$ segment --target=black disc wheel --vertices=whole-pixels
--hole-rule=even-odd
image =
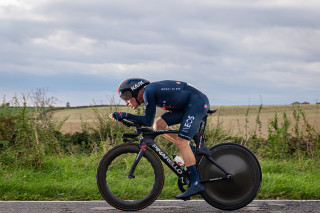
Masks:
[[[210,182],[203,183],[205,190],[202,196],[208,203],[217,208],[224,210],[235,210],[243,207],[249,204],[256,196],[260,188],[262,180],[262,174],[260,165],[254,154],[247,148],[238,144],[232,143],[222,143],[211,148],[211,155],[214,160],[223,167],[226,171],[232,175],[231,179],[218,180]],[[200,162],[198,168],[200,181],[206,179],[213,179],[227,176],[219,168],[205,157],[203,157]]]
[[[136,157],[140,150],[138,144],[122,144],[111,149],[100,161],[97,171],[97,184],[100,192],[104,199],[111,205],[118,209],[122,210],[133,211],[142,209],[153,203],[157,198],[161,192],[164,182],[164,174],[162,165],[159,159],[155,154],[155,153],[147,148],[145,153],[139,162],[134,172],[135,178],[128,178],[129,172]]]

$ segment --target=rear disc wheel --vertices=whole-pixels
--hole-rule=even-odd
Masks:
[[[210,150],[212,158],[233,176],[230,180],[222,180],[205,183],[203,183],[205,190],[202,194],[202,196],[208,203],[217,208],[224,210],[235,210],[243,207],[249,204],[256,196],[260,189],[262,178],[262,174],[260,165],[254,154],[247,148],[241,145],[233,143],[223,143],[215,146]],[[200,160],[198,171],[200,180],[225,177],[224,173],[205,157]]]

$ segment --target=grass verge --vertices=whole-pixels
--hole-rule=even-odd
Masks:
[[[89,156],[83,155],[68,155],[62,157],[46,156],[44,160],[44,165],[42,169],[27,168],[23,167],[19,168],[1,166],[0,173],[0,200],[101,200],[102,198],[96,185],[96,169],[99,161],[102,156],[94,154]],[[320,199],[320,174],[319,161],[314,159],[298,160],[291,159],[289,160],[265,160],[261,161],[263,173],[263,182],[260,192],[257,197],[259,199]],[[177,184],[177,177],[170,171],[166,170],[165,185],[159,199],[173,199],[173,196],[180,193]]]

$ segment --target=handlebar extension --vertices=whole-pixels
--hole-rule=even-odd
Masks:
[[[123,121],[119,121],[123,124],[128,127],[136,127],[136,132],[134,133],[123,133],[122,138],[123,141],[126,142],[133,142],[133,140],[127,138],[134,138],[138,137],[141,133],[142,132],[137,129],[141,128],[141,125],[133,122],[125,121],[127,120],[121,120]]]
[[[124,120],[119,121],[126,126],[129,127],[134,127],[132,126],[136,127],[140,127],[140,125],[135,123]]]
[[[140,135],[140,133],[123,133],[122,139],[123,138],[134,138]]]

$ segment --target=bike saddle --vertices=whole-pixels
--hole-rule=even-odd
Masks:
[[[214,110],[209,109],[207,113],[209,115],[210,115],[218,111],[218,109],[212,109]]]

